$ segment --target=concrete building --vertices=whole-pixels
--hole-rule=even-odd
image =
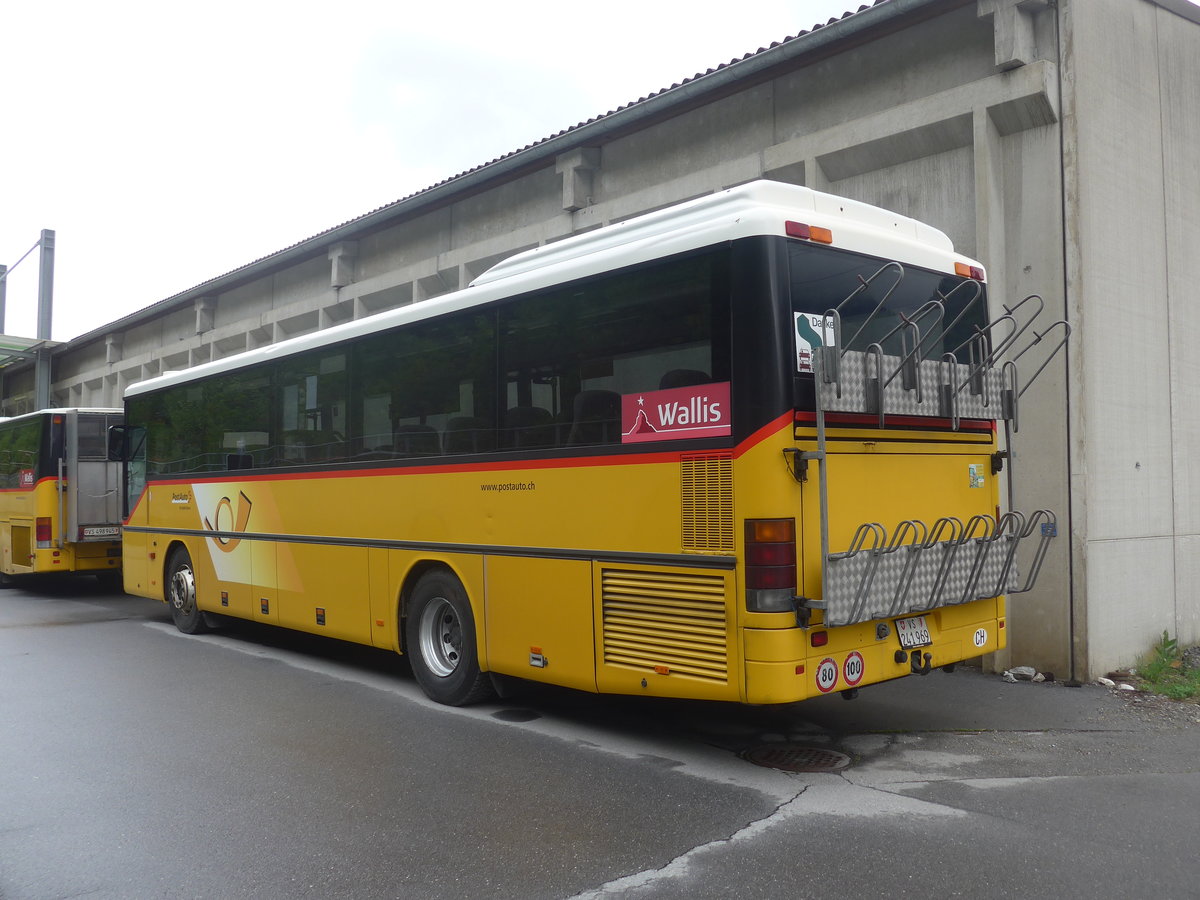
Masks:
[[[1200,357],[1188,348],[1200,329],[1200,63],[1200,9],[1183,0],[879,0],[874,5],[694,77],[227,273],[54,349],[52,405],[115,406],[130,383],[457,289],[507,254],[759,177],[794,182],[882,206],[935,225],[988,267],[994,307],[1038,292],[1053,318],[1066,318],[1074,329],[1071,344],[1024,399],[1012,463],[1020,477],[1019,507],[1056,509],[1061,530],[1035,591],[1012,599],[1009,648],[994,665],[1026,664],[1085,679],[1134,661],[1166,630],[1184,642],[1200,642],[1200,408],[1188,390],[1200,381]],[[33,407],[33,368],[19,362],[4,371],[3,412],[10,415]]]

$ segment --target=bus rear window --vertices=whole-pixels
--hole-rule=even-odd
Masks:
[[[796,242],[789,242],[789,270],[792,308],[794,313],[807,313],[818,317],[839,305],[863,285],[861,279],[871,283],[841,309],[843,349],[865,351],[871,343],[881,342],[885,354],[902,355],[900,341],[901,315],[916,319],[921,335],[921,358],[938,359],[946,352],[958,350],[959,359],[964,359],[962,346],[987,320],[987,306],[983,283],[910,266],[903,266],[867,256]],[[815,329],[810,333],[801,332],[799,342],[821,340]],[[942,315],[932,306],[920,311],[932,300],[941,300],[946,311]]]

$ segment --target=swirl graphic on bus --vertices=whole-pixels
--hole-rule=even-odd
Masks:
[[[214,533],[211,538],[220,551],[230,553],[241,543],[241,537],[230,537],[229,532],[241,534],[247,529],[253,503],[243,492],[239,492],[236,516],[231,499],[223,496],[218,502],[213,518],[215,526],[205,516],[203,523],[206,529]],[[233,527],[224,527],[228,524]]]

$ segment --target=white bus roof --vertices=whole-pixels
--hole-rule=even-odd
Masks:
[[[0,423],[12,422],[24,419],[29,419],[40,415],[55,414],[86,413],[118,415],[123,415],[124,410],[120,408],[46,408],[10,417],[0,417]]]
[[[785,183],[761,180],[711,194],[513,255],[484,272],[465,289],[180,371],[166,373],[128,386],[125,397],[332,344],[518,294],[741,238],[760,236],[784,236],[788,220],[832,230],[832,247],[953,274],[956,261],[981,268],[978,263],[954,252],[951,240],[942,231],[907,217],[856,201]]]

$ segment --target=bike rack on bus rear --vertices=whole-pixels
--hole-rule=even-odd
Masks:
[[[805,607],[823,609],[825,625],[837,626],[925,611],[936,607],[1028,591],[1034,586],[1058,526],[1053,512],[1041,508],[1027,516],[1013,509],[1012,456],[1009,460],[1009,511],[999,516],[977,515],[965,523],[950,515],[929,524],[915,518],[902,521],[889,533],[880,522],[861,523],[846,550],[830,550],[826,418],[828,411],[876,415],[880,429],[890,416],[947,418],[956,431],[962,419],[1002,421],[1007,445],[1018,426],[1018,400],[1066,344],[1070,334],[1070,324],[1059,320],[1040,332],[1033,326],[1043,308],[1042,298],[1032,294],[974,333],[967,341],[936,359],[927,358],[934,339],[951,331],[983,293],[977,282],[962,282],[949,294],[935,297],[910,316],[899,314],[900,324],[861,351],[852,347],[884,307],[905,275],[900,263],[889,263],[861,283],[843,302],[824,313],[833,335],[830,346],[814,348],[816,396],[817,452],[802,455],[820,463],[820,503],[823,595],[821,601],[804,600]],[[896,277],[851,339],[843,346],[841,311],[854,298],[888,276]],[[1060,326],[1063,335],[1028,381],[1021,385],[1017,362],[1035,345]],[[951,323],[943,326],[946,302],[959,290],[973,287],[975,293]],[[1016,559],[1020,546],[1035,543],[1025,579],[1020,579]],[[901,356],[885,354],[883,344],[898,334]],[[1021,351],[1011,351],[1027,330],[1034,336]],[[1017,312],[1037,305],[1021,325]],[[922,320],[934,323],[923,338]],[[1003,328],[1008,332],[997,342],[993,341]],[[958,361],[964,350],[968,361]]]

